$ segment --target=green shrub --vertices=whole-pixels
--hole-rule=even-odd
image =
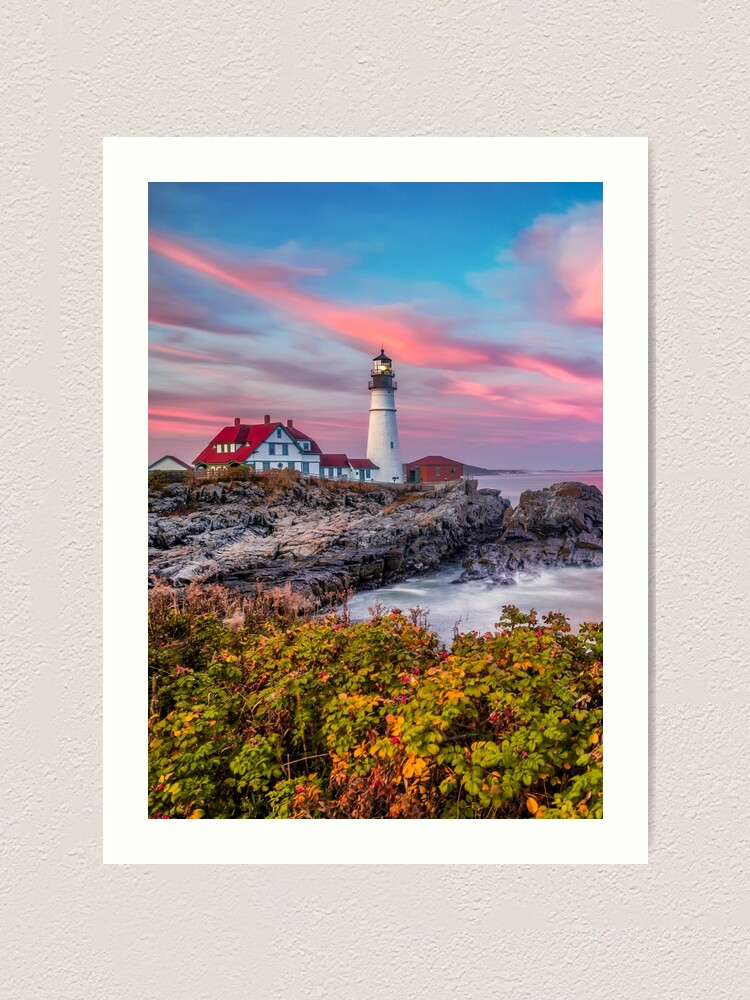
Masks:
[[[525,615],[507,606],[493,633],[459,635],[447,651],[417,614],[375,613],[370,621],[353,624],[336,617],[284,626],[271,619],[252,629],[230,630],[212,615],[191,616],[174,608],[151,611],[150,816],[158,817],[601,818],[602,814],[602,631],[600,625],[585,625],[575,635],[562,615]]]

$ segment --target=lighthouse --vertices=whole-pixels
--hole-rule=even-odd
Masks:
[[[367,454],[367,458],[379,468],[373,472],[373,480],[384,483],[403,482],[403,472],[396,417],[395,394],[397,387],[391,360],[382,348],[380,354],[374,358],[369,382],[370,398],[370,409]]]

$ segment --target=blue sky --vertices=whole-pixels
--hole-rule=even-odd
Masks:
[[[327,449],[363,456],[366,442],[369,361],[383,342],[397,369],[400,434],[405,461],[433,451],[491,467],[588,468],[601,466],[601,185],[591,184],[189,184],[150,184],[150,458],[167,452],[191,461],[219,428],[236,416],[253,423],[269,411],[275,420],[291,417]]]

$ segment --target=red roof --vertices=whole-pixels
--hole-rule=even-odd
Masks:
[[[203,464],[218,464],[241,463],[251,456],[254,452],[277,428],[281,427],[289,433],[295,441],[310,440],[310,451],[299,448],[302,454],[318,454],[320,450],[315,441],[294,427],[289,427],[279,422],[259,424],[236,424],[224,427],[194,461],[194,465]],[[214,448],[215,444],[237,443],[240,447],[231,452],[217,452]]]
[[[349,461],[346,455],[342,453],[337,454],[320,454],[320,467],[346,467],[349,465]]]
[[[320,454],[321,450],[317,443],[311,438],[303,433],[297,428],[293,426],[291,427],[287,426],[285,429],[298,441],[307,440],[310,442],[309,454]]]
[[[349,463],[353,468],[364,469],[376,469],[380,468],[370,460],[365,458],[366,459],[350,459]]]
[[[407,468],[417,467],[423,465],[434,465],[463,466],[462,462],[447,458],[443,456],[430,455],[425,457],[415,460],[407,464]]]

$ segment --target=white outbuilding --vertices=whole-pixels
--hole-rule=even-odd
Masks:
[[[147,467],[149,473],[157,471],[192,471],[192,467],[173,455],[165,455],[160,458]]]

